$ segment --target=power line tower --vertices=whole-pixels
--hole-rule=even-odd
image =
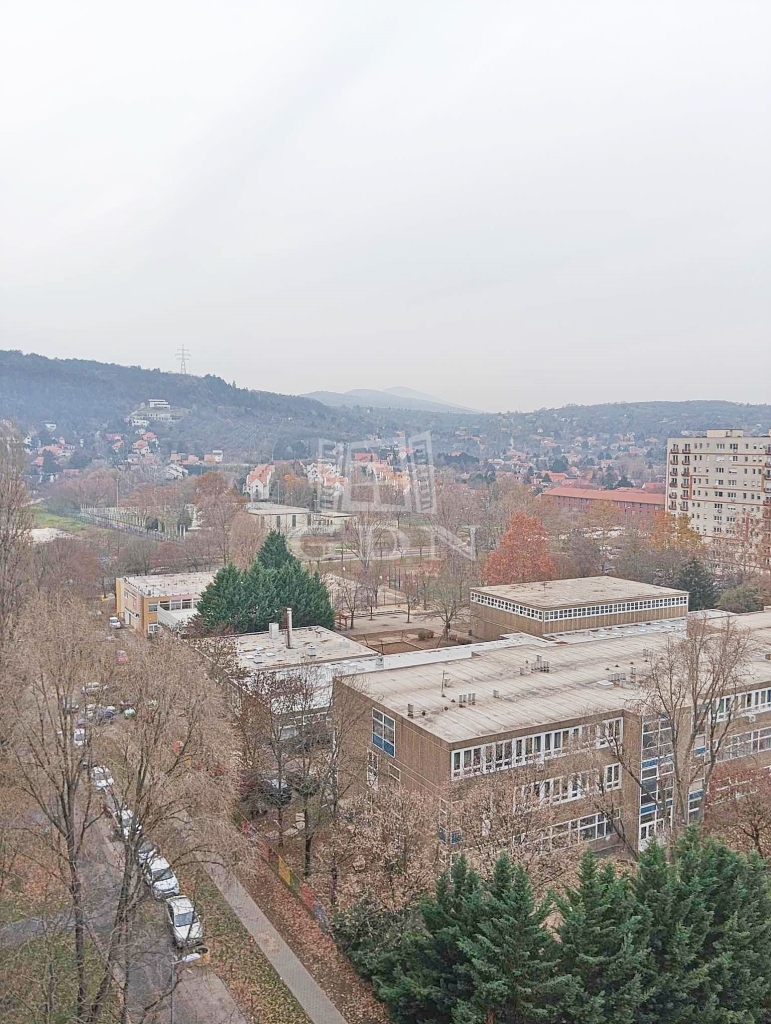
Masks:
[[[191,358],[191,354],[184,345],[174,354],[179,361],[181,374],[186,375],[187,371],[186,360]]]

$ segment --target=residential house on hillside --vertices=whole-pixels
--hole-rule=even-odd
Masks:
[[[270,487],[274,472],[274,466],[271,464],[257,464],[247,476],[244,488],[244,493],[247,494],[252,502],[269,500],[270,494]]]

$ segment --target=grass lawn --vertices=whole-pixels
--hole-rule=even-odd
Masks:
[[[77,533],[88,529],[89,524],[74,516],[58,515],[47,510],[43,504],[31,506],[33,518],[32,528],[54,528],[70,533]]]
[[[310,1024],[308,1017],[289,991],[213,883],[203,871],[186,872],[183,889],[190,893],[203,920],[206,943],[211,947],[211,966],[226,984],[245,1015],[256,1024]]]
[[[71,1024],[76,983],[76,976],[71,932],[55,931],[46,936],[35,937],[17,946],[0,946],[0,1020],[5,1024],[39,1024],[44,1020],[52,1024]],[[87,948],[87,958],[94,964],[90,974],[94,979],[100,976],[99,953],[90,944]],[[110,992],[101,1021],[106,1022],[116,1019],[114,994]],[[47,1015],[47,1006],[52,1009]]]

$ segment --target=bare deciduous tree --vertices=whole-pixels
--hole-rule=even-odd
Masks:
[[[655,808],[659,827],[669,827],[675,836],[692,820],[694,794],[707,791],[716,766],[730,755],[729,741],[733,723],[745,711],[743,691],[748,691],[746,671],[754,646],[751,635],[729,617],[716,624],[705,616],[690,618],[685,636],[668,636],[663,652],[651,656],[648,664],[635,668],[635,678],[641,694],[632,707],[642,720],[642,764],[620,735],[608,736],[608,743],[626,772],[633,778],[646,802]]]
[[[73,924],[75,994],[70,1018],[88,1024],[103,1020],[109,1008],[108,995],[119,968],[125,997],[131,977],[130,966],[146,952],[141,930],[135,928],[137,908],[146,896],[136,857],[138,844],[146,835],[162,846],[175,867],[194,859],[229,857],[234,830],[226,826],[235,770],[230,758],[235,745],[221,697],[213,688],[194,652],[169,639],[129,645],[127,664],[117,658],[115,645],[87,614],[87,607],[74,599],[41,597],[27,607],[16,634],[10,665],[10,742],[2,766],[2,784],[9,792],[18,791],[36,806],[40,824],[30,823],[27,832],[46,849],[49,870],[66,888]],[[121,836],[119,877],[107,885],[94,867],[94,850],[106,812],[118,813],[126,807],[135,812],[132,823]],[[107,765],[115,781],[103,803],[89,776],[94,765]],[[136,715],[127,720],[103,709],[106,701],[130,703]],[[101,928],[100,957],[87,955],[100,921],[110,921],[109,930]]]
[[[22,439],[11,425],[6,422],[0,422],[0,667],[2,663],[4,644],[10,636],[20,611],[27,582],[26,575],[26,564],[29,553],[31,520],[28,495],[25,481],[26,461]]]

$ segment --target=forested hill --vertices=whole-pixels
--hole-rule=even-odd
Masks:
[[[399,409],[337,409],[308,398],[240,388],[212,375],[201,377],[81,359],[55,359],[13,351],[0,351],[0,418],[14,419],[24,431],[37,429],[45,420],[57,423],[57,433],[81,436],[98,429],[126,430],[126,417],[148,398],[166,399],[174,408],[187,410],[183,418],[170,426],[155,427],[180,450],[221,448],[233,455],[255,458],[286,458],[307,456],[316,450],[317,439],[359,440],[374,436],[393,437],[399,429],[408,434],[431,430],[442,447],[453,445],[456,422],[470,425],[468,416]],[[488,432],[496,416],[476,416],[471,433]]]
[[[26,431],[36,430],[45,420],[57,423],[57,433],[80,437],[99,429],[125,430],[127,415],[150,398],[164,398],[173,406],[187,411],[183,418],[158,430],[177,451],[222,448],[230,455],[254,459],[306,457],[316,450],[317,439],[350,440],[393,437],[400,429],[408,435],[431,430],[435,452],[465,451],[483,459],[501,455],[512,441],[526,452],[538,447],[534,439],[550,436],[565,447],[577,436],[611,440],[618,435],[634,434],[639,444],[644,438],[676,436],[685,430],[702,430],[712,427],[738,427],[765,434],[771,426],[771,405],[749,405],[720,401],[618,403],[545,409],[529,413],[451,413],[409,409],[333,408],[308,398],[240,388],[215,376],[199,377],[79,359],[54,359],[13,351],[0,351],[0,418],[12,418]]]

